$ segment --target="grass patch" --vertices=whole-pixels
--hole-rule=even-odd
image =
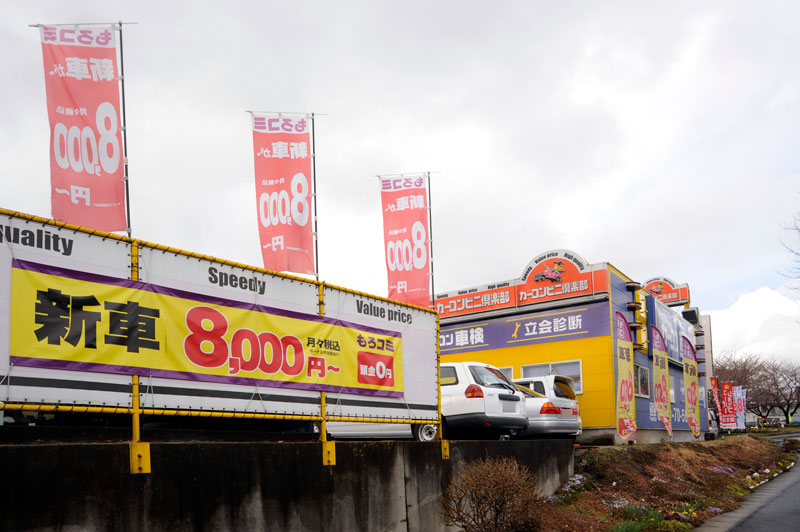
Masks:
[[[603,447],[590,450],[576,460],[576,474],[562,490],[539,504],[538,513],[543,531],[558,532],[569,530],[584,532],[678,532],[691,529],[714,515],[735,509],[751,491],[750,486],[787,468],[797,457],[797,453],[787,452],[770,440],[749,434],[705,442]]]

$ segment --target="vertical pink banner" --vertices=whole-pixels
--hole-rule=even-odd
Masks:
[[[260,238],[264,267],[274,271],[292,272],[312,275],[316,273],[315,263],[312,207],[311,140],[311,123],[308,115],[294,116],[252,114],[255,179]]]
[[[428,207],[426,176],[421,174],[390,177],[381,177],[381,195],[384,225],[385,256],[388,274],[388,298],[428,308],[431,306],[430,281],[430,269]]]
[[[733,383],[729,381],[721,383],[721,405],[720,427],[723,429],[736,429],[736,416],[733,389]]]
[[[625,316],[621,312],[616,312],[615,324],[617,353],[615,358],[617,374],[616,391],[616,409],[617,435],[626,440],[634,438],[637,431],[633,377],[633,348],[631,332]]]
[[[106,231],[126,230],[125,190],[116,43],[114,26],[99,26],[57,25],[41,27],[41,33],[48,113],[51,135],[50,152],[52,217],[57,220]]]
[[[719,394],[718,377],[710,377],[710,381],[712,389],[714,402],[717,409],[718,415],[721,415],[721,407],[720,403]]]

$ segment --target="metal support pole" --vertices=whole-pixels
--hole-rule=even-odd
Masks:
[[[434,260],[432,238],[433,231],[432,224],[432,203],[430,179],[430,172],[426,172],[427,177],[428,199],[429,230],[429,249],[430,271],[431,306],[435,311],[435,296],[434,273]]]
[[[140,411],[141,413],[139,397],[139,375],[134,375],[132,385],[132,408],[133,412],[132,419],[133,417],[132,436],[132,443],[138,443],[141,441],[140,432]]]
[[[141,442],[140,423],[141,406],[140,402],[139,375],[132,375],[132,398],[131,402],[132,412],[132,440],[129,445],[130,465],[130,472],[133,474],[142,474],[151,472],[150,454],[150,447],[148,442]],[[130,274],[131,280],[139,281],[139,241],[133,241],[131,244],[131,269]]]
[[[315,124],[315,113],[311,112],[311,129],[312,151],[312,180],[313,192],[312,197],[314,203],[313,205],[314,237],[315,269],[315,277],[318,282],[319,278],[319,265],[318,242],[317,204],[316,162]]]
[[[128,165],[127,138],[126,116],[125,93],[124,57],[123,50],[122,21],[119,21],[119,39],[120,61],[121,99],[121,115],[123,143],[123,162],[125,190],[126,214],[126,231],[129,238],[132,233],[131,226],[130,203]]]
[[[151,472],[150,449],[149,442],[141,442],[140,429],[140,415],[141,411],[139,391],[139,376],[134,375],[132,385],[132,403],[133,417],[132,440],[129,445],[130,469],[130,474],[146,474]]]
[[[336,455],[335,442],[327,440],[326,403],[326,396],[325,392],[320,392],[321,404],[321,416],[320,441],[322,445],[322,461],[324,466],[332,466],[336,465]]]
[[[327,423],[326,400],[326,392],[320,392],[320,414],[321,418],[320,425],[320,435],[319,440],[322,445],[322,459],[323,465],[336,465],[336,461],[335,442],[327,440]],[[319,304],[319,316],[325,316],[324,301],[324,283],[318,284]]]

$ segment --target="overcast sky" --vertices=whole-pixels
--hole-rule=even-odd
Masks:
[[[675,2],[668,3],[503,1],[177,2],[0,1],[0,48],[4,65],[0,111],[1,207],[50,218],[48,130],[40,36],[29,24],[118,21],[137,23],[123,27],[132,229],[134,237],[260,266],[251,130],[248,110],[320,113],[316,123],[320,279],[327,282],[384,296],[387,292],[377,174],[431,171],[435,290],[441,292],[517,278],[531,259],[549,249],[566,248],[594,263],[608,262],[636,281],[662,275],[690,286],[694,306],[712,314],[715,349],[757,350],[778,356],[800,355],[800,293],[786,288],[793,263],[783,244],[800,249],[799,235],[785,229],[800,210],[800,3],[775,1]]]

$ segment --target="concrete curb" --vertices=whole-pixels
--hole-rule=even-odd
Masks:
[[[704,532],[725,532],[733,528],[770,501],[778,494],[791,485],[800,481],[800,469],[796,463],[792,468],[753,490],[739,508],[731,512],[721,514],[707,520],[701,526],[693,529]]]

